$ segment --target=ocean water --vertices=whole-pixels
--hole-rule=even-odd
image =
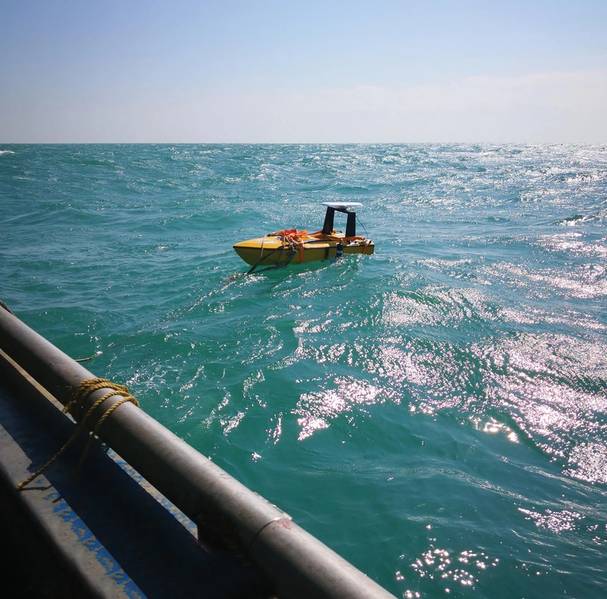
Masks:
[[[129,384],[145,410],[229,472],[289,512],[295,520],[395,594],[404,597],[604,597],[607,584],[607,146],[376,145],[3,145],[0,149],[0,296],[21,318],[74,357],[96,356],[86,365],[97,374]],[[376,255],[246,274],[247,267],[232,250],[232,243],[284,227],[319,229],[323,218],[322,200],[363,201],[360,220],[376,244]]]

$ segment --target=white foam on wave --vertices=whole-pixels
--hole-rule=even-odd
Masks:
[[[15,154],[15,152],[10,150],[0,150],[0,155],[11,154]]]

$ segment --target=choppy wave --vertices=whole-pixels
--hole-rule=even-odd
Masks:
[[[29,322],[73,355],[97,355],[90,368],[129,383],[149,412],[238,477],[289,511],[305,526],[400,596],[540,596],[601,597],[607,578],[601,563],[607,541],[607,311],[607,238],[604,230],[607,190],[607,148],[599,146],[415,145],[280,146],[266,145],[25,146],[0,165],[0,194],[4,209],[0,222],[0,296]],[[376,255],[249,275],[232,251],[232,242],[286,226],[317,228],[323,220],[320,202],[347,199],[364,202],[360,220],[376,242]]]

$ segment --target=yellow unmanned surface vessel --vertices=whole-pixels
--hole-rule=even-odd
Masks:
[[[263,237],[251,239],[237,243],[233,246],[238,255],[254,269],[258,266],[266,265],[285,266],[291,263],[304,263],[337,258],[344,254],[374,254],[374,243],[370,240],[356,234],[356,213],[354,209],[362,205],[356,202],[338,203],[325,202],[326,212],[322,230],[310,234],[306,230],[286,229],[268,234]],[[334,217],[336,211],[347,214],[346,234],[334,230]]]

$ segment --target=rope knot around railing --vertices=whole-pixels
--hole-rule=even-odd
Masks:
[[[139,408],[139,403],[125,385],[115,383],[105,378],[93,378],[84,380],[74,389],[71,400],[64,407],[63,412],[71,414],[74,407],[79,406],[84,409],[84,401],[94,392],[103,389],[111,389],[93,403],[78,422],[73,433],[60,449],[42,466],[26,479],[17,485],[17,490],[21,491],[42,474],[71,446],[85,427],[92,414],[109,398],[115,396],[122,397],[101,414],[93,425],[89,429],[89,437],[79,461],[79,466],[83,463],[86,457],[92,438],[96,436],[104,422],[124,403],[132,403]]]

